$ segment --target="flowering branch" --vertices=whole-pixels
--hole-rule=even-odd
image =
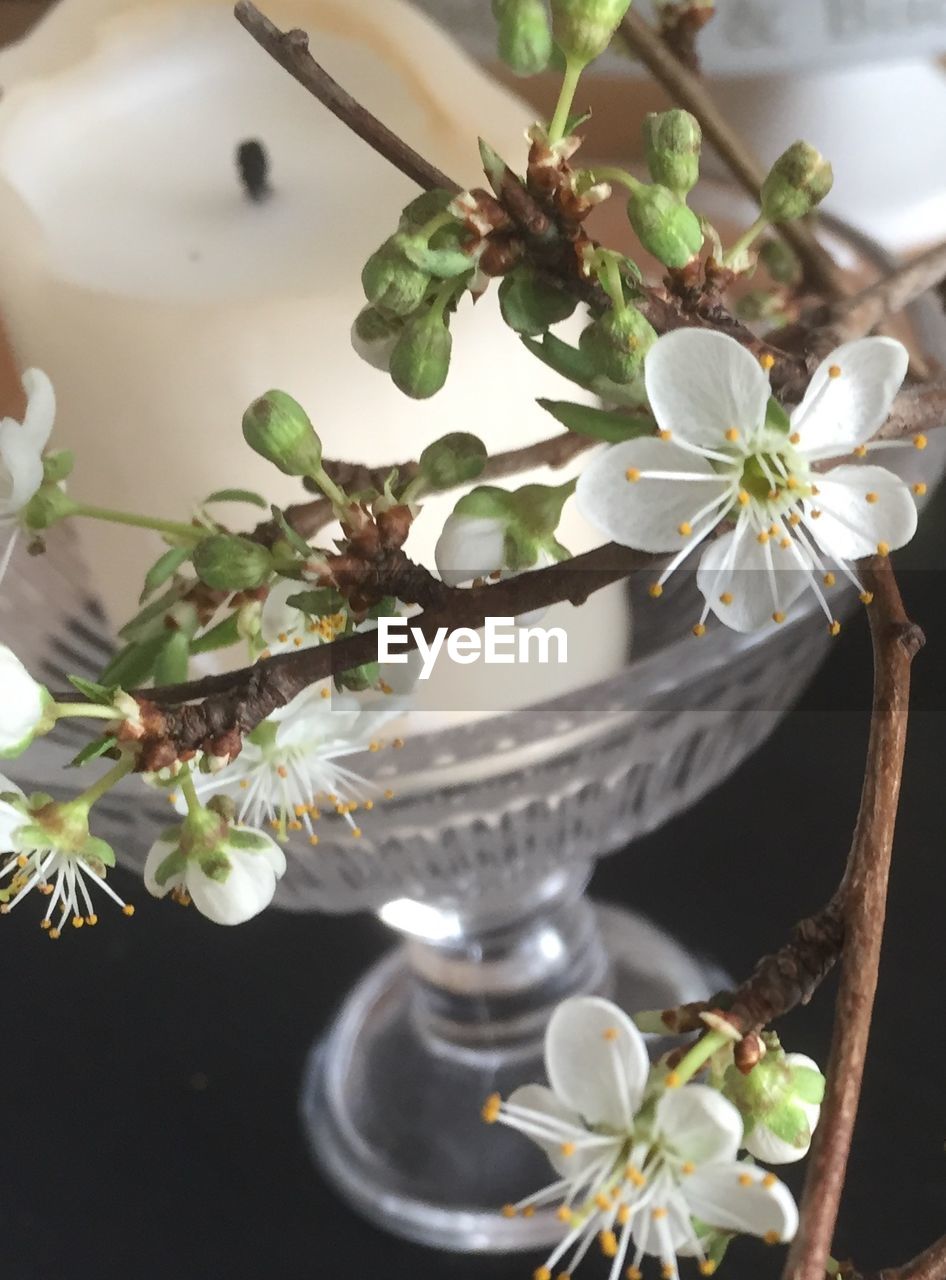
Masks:
[[[724,117],[698,75],[684,64],[636,10],[632,7],[623,20],[619,31],[632,51],[647,67],[676,103],[690,111],[699,122],[704,134],[740,184],[754,200],[758,200],[766,172],[748,151],[738,134]],[[847,292],[841,271],[804,221],[780,223],[776,228],[792,246],[804,263],[812,283],[823,288],[829,295],[843,297]]]
[[[888,316],[901,310],[931,289],[942,283],[946,275],[946,242],[937,245],[891,272],[856,294],[836,303],[832,309],[828,327],[830,334],[828,346],[867,334]]]

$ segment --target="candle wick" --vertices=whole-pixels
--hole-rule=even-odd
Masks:
[[[268,179],[269,169],[269,159],[266,151],[260,140],[250,139],[242,142],[237,146],[236,159],[241,181],[246,194],[253,202],[260,203],[273,193]]]

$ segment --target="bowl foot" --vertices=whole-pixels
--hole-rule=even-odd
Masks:
[[[551,1211],[538,1212],[530,1218],[504,1218],[500,1209],[552,1181],[553,1174],[543,1154],[524,1138],[503,1128],[482,1124],[479,1113],[483,1100],[494,1091],[506,1096],[519,1084],[545,1080],[540,1032],[514,1042],[502,1037],[492,1046],[483,1035],[472,1045],[454,1043],[430,1031],[404,949],[400,947],[372,969],[350,995],[333,1027],[309,1056],[302,1087],[301,1116],[314,1158],[331,1184],[357,1210],[376,1225],[419,1243],[462,1252],[507,1252],[540,1248],[561,1238],[562,1226]],[[642,917],[614,907],[597,905],[594,912],[607,964],[591,988],[632,1012],[703,998],[726,982],[723,975],[695,959],[675,940]]]

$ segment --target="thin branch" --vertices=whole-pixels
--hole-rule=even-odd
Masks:
[[[892,570],[886,560],[874,560],[862,578],[875,597],[869,612],[874,653],[874,695],[864,783],[852,845],[839,893],[843,895],[845,937],[826,1090],[819,1124],[815,1132],[800,1210],[800,1227],[788,1253],[783,1280],[823,1280],[842,1192],[860,1094],[878,975],[890,862],[906,742],[911,662],[923,643],[923,633],[907,618]]]
[[[856,294],[837,303],[831,310],[828,326],[836,343],[859,337],[870,332],[887,317],[900,311],[946,278],[946,242],[932,248],[896,269]]]
[[[873,1277],[864,1276],[862,1280],[946,1280],[946,1236],[943,1236],[911,1261],[897,1268],[885,1268]]]
[[[677,103],[691,112],[698,120],[705,136],[746,192],[757,202],[766,173],[722,114],[699,76],[682,63],[636,9],[632,8],[622,22],[621,33],[630,47]],[[792,246],[804,264],[811,283],[820,287],[832,297],[844,297],[847,291],[844,275],[804,221],[779,224],[777,230]]]
[[[425,189],[444,188],[459,192],[461,188],[389,129],[346,92],[310,55],[307,33],[298,29],[282,32],[249,0],[237,0],[234,10],[235,17],[248,32],[282,67],[351,129],[409,178]]]

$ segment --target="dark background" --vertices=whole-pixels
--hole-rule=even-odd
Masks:
[[[358,1275],[527,1280],[536,1261],[525,1255],[481,1259],[437,1253],[389,1239],[350,1213],[321,1181],[310,1164],[295,1113],[303,1057],[346,991],[391,940],[373,918],[299,917],[271,911],[235,931],[215,927],[196,913],[152,900],[122,871],[115,883],[139,908],[131,922],[103,907],[100,928],[50,944],[28,908],[0,921],[0,1275],[3,1280],[224,1280]],[[793,922],[829,897],[843,866],[859,794],[868,719],[871,661],[867,627],[861,617],[846,627],[816,681],[775,735],[727,784],[656,834],[600,865],[592,885],[597,896],[641,908],[738,976],[783,938]],[[932,639],[917,661],[906,778],[896,843],[882,975],[861,1113],[835,1252],[871,1269],[904,1261],[946,1230],[946,1082],[941,944],[946,890],[944,823],[946,576],[934,570],[906,569],[900,578],[908,608]],[[834,982],[779,1027],[790,1048],[826,1060]],[[727,1256],[726,1275],[764,1280],[777,1274],[782,1252],[744,1239]],[[910,554],[910,564],[934,563],[946,529],[946,497],[939,495]],[[588,1276],[605,1275],[601,1258],[584,1263]]]

